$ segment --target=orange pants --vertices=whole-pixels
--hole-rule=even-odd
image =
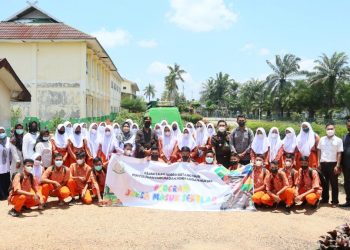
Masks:
[[[29,208],[34,206],[38,206],[39,205],[39,201],[34,199],[34,197],[33,196],[21,195],[15,195],[11,197],[10,202],[13,206],[14,204],[14,209],[18,212],[20,212],[23,206],[25,206]],[[33,191],[32,188],[30,192],[34,194],[34,190]]]
[[[78,187],[77,183],[72,179],[69,179],[67,185],[70,191],[71,195],[73,198],[78,195],[82,195],[81,194],[83,190],[82,189]],[[82,198],[83,203],[88,204],[92,204],[92,199],[91,195],[90,190],[87,190]]]
[[[287,188],[284,192],[279,195],[279,198],[288,206],[289,206],[293,205],[294,201],[294,192],[295,192],[293,188]],[[269,206],[273,206],[273,205],[275,202],[273,198],[273,197],[266,193],[261,198],[261,202],[265,205]]]
[[[265,192],[263,191],[257,191],[259,192],[255,192],[252,197],[252,200],[255,204],[260,205],[262,204],[261,198],[265,195]]]
[[[303,200],[305,199],[308,204],[311,205],[315,205],[320,198],[322,196],[318,193],[311,193],[307,195],[306,195]],[[299,192],[299,194],[303,194],[305,192]]]
[[[44,200],[45,203],[50,195],[51,196],[58,197],[60,201],[62,201],[70,196],[70,191],[68,187],[64,186],[56,190],[53,184],[44,184],[40,187],[42,187],[42,193]]]

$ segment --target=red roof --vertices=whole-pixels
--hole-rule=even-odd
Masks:
[[[8,22],[2,22],[0,25],[0,39],[91,39],[95,38],[91,36],[62,23],[56,23],[34,24],[28,24]]]

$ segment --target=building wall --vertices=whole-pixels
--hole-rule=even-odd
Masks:
[[[0,111],[1,109],[0,116],[0,126],[7,128],[9,128],[11,124],[11,116],[10,97],[10,91],[2,81],[0,79]]]

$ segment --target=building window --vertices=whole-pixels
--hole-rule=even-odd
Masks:
[[[126,90],[126,87],[124,85],[123,90]]]

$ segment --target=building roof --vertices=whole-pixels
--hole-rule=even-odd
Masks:
[[[9,90],[10,88],[11,94],[11,100],[16,101],[21,101],[30,102],[31,100],[31,95],[27,89],[17,75],[5,57],[4,59],[0,59],[0,84],[1,82],[6,85]]]
[[[94,39],[94,37],[82,32],[67,25],[62,23],[56,23],[34,24],[15,23],[9,22],[0,22],[0,39],[10,39],[8,40],[17,39],[23,40],[30,39],[43,39],[47,40],[56,39]]]
[[[61,22],[56,18],[42,10],[34,4],[29,3],[29,6],[28,6],[16,13],[12,16],[4,20],[6,22],[21,22],[30,23],[41,22],[52,23],[56,23]]]

